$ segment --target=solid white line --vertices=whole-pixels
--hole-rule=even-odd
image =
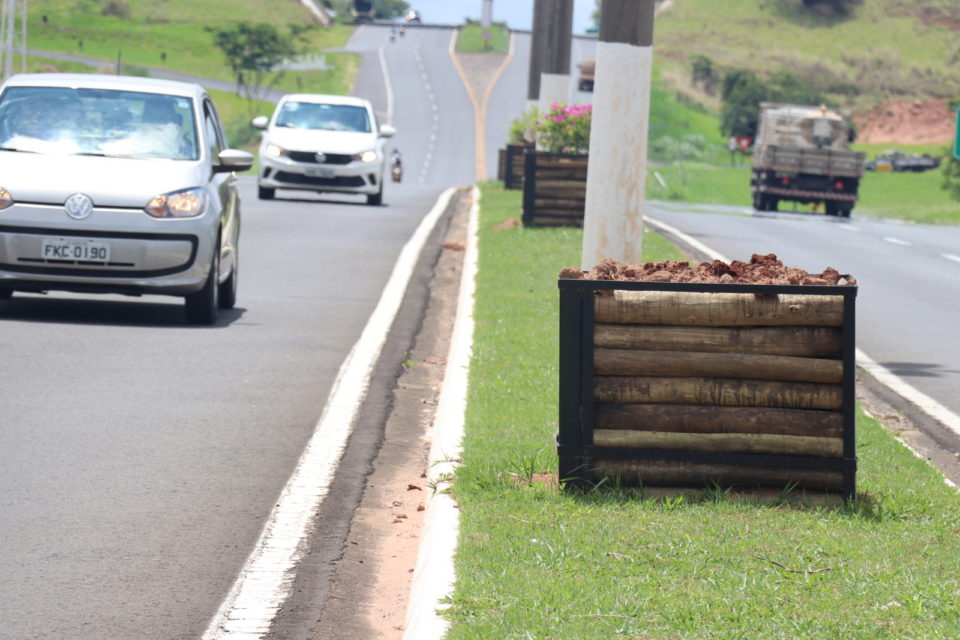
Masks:
[[[442,607],[441,600],[452,593],[455,579],[453,560],[458,537],[459,513],[453,498],[449,493],[439,492],[446,487],[445,482],[454,472],[460,455],[465,416],[469,367],[472,353],[474,293],[477,268],[477,235],[480,191],[475,186],[467,230],[467,238],[456,313],[446,368],[431,432],[429,479],[438,489],[430,496],[425,514],[417,560],[412,582],[403,640],[441,640],[450,624],[437,613]]]
[[[960,436],[960,417],[936,401],[907,383],[879,364],[858,348],[856,357],[858,365],[864,368],[877,380],[905,399],[914,404],[927,415]],[[722,255],[714,251],[702,243],[671,226],[667,224],[649,217],[645,217],[646,221],[655,227],[674,235],[694,247],[715,259],[719,259],[728,262]]]
[[[382,44],[379,49],[379,57],[384,80],[387,97],[387,123],[392,125],[394,113],[394,96],[391,79],[387,65],[385,54],[385,48]]]
[[[893,244],[901,246],[911,246],[913,243],[894,237],[883,237],[884,241]]]
[[[899,378],[887,369],[870,358],[858,349],[857,354],[857,364],[866,370],[876,379],[901,396],[914,404],[929,416],[960,436],[960,417],[936,401]]]
[[[318,512],[332,482],[369,384],[369,379],[403,299],[419,255],[429,235],[444,212],[456,189],[450,188],[443,193],[402,249],[380,299],[361,335],[339,370],[318,423],[292,475],[283,490],[239,576],[203,635],[203,640],[228,640],[261,638],[268,633],[273,620],[290,593],[296,568],[304,553],[303,543],[310,534]]]
[[[945,258],[945,259],[960,263],[960,256],[959,256],[952,254],[941,254],[941,257]]]

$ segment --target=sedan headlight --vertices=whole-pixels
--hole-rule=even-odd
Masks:
[[[156,218],[186,218],[200,216],[206,207],[206,192],[200,188],[191,188],[156,196],[152,199],[145,209],[146,213]]]
[[[273,157],[280,157],[285,155],[285,149],[277,145],[273,144],[267,144],[264,149],[264,153],[268,156]]]
[[[14,201],[10,193],[4,188],[0,187],[0,210],[6,209],[14,204]]]
[[[354,155],[353,158],[355,160],[360,160],[367,163],[372,163],[376,161],[378,157],[378,153],[374,150],[367,150]]]

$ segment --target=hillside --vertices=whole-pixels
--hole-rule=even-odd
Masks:
[[[943,143],[952,139],[955,120],[945,101],[960,94],[960,4],[955,0],[863,0],[848,17],[805,8],[800,0],[673,0],[672,6],[657,19],[654,50],[663,70],[663,79],[668,87],[716,109],[718,102],[715,89],[711,94],[692,84],[691,64],[695,55],[707,56],[718,70],[748,69],[767,77],[785,68],[853,114],[864,142]]]
[[[213,45],[212,37],[206,28],[227,26],[245,21],[251,23],[269,23],[282,30],[291,24],[316,24],[316,18],[297,0],[281,0],[267,4],[261,0],[204,0],[200,3],[189,0],[33,0],[29,3],[28,48],[89,56],[113,62],[120,56],[124,64],[146,67],[160,67],[206,77],[231,80],[232,75],[221,54]],[[310,43],[315,48],[338,47],[344,44],[352,29],[346,25],[329,29],[317,28],[310,33]],[[347,65],[342,54],[328,54],[330,66]]]

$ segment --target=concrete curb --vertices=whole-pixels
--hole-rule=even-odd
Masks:
[[[429,457],[428,483],[434,488],[426,507],[417,561],[412,581],[403,640],[441,640],[450,624],[437,613],[444,607],[440,601],[452,593],[455,579],[453,562],[459,529],[459,512],[453,496],[446,491],[459,462],[464,426],[469,368],[472,353],[474,294],[477,269],[477,233],[480,192],[475,186],[472,190],[472,202],[467,229],[467,238],[456,313],[444,377],[432,426],[429,435],[432,442]]]

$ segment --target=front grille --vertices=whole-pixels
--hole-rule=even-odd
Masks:
[[[319,163],[316,158],[317,152],[289,151],[287,156],[292,160],[304,163],[336,165],[344,165],[348,164],[353,160],[352,156],[343,154],[326,154],[325,162]]]
[[[365,186],[364,178],[358,176],[343,176],[330,179],[326,178],[322,178],[310,177],[300,174],[285,172],[277,172],[274,177],[277,181],[294,184],[299,184],[315,186],[342,187],[361,187]]]

